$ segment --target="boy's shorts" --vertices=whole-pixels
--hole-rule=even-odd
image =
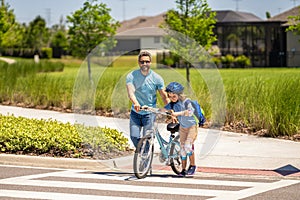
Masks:
[[[179,131],[180,137],[180,143],[182,144],[186,144],[186,142],[190,143],[191,144],[195,143],[194,142],[197,138],[198,133],[198,129],[196,125],[195,125],[193,126],[192,126],[188,128],[186,128],[180,127]]]

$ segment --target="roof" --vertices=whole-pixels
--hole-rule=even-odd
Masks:
[[[164,22],[164,18],[166,15],[166,13],[161,13],[161,14],[154,16],[142,16],[136,17],[132,19],[123,21],[117,31],[117,36],[160,36],[164,34],[164,31],[160,28],[158,27]],[[226,11],[216,11],[216,16],[217,22],[258,22],[263,21],[262,19],[258,17],[253,14],[245,12],[234,11],[228,10],[224,10]]]
[[[295,16],[299,15],[300,11],[300,6],[297,6],[291,9],[274,16],[274,17],[269,18],[268,21],[277,21],[288,22],[284,24],[282,25],[289,25],[293,24],[292,20],[288,19],[289,16]]]
[[[256,22],[263,21],[262,19],[251,13],[236,11],[226,10],[222,11],[222,10],[220,11],[216,11],[216,14],[217,22]]]
[[[142,16],[136,17],[132,19],[123,21],[117,31],[119,33],[132,29],[136,29],[148,27],[159,27],[162,22],[164,21],[164,17],[166,14],[167,13],[163,13],[155,16]]]
[[[117,36],[161,36],[165,34],[165,31],[162,29],[158,27],[141,27],[139,28],[134,28],[126,30],[122,32],[117,33]]]

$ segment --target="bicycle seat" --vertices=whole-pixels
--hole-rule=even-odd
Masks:
[[[172,133],[178,132],[179,130],[179,123],[168,123],[167,128],[167,130],[171,132]]]

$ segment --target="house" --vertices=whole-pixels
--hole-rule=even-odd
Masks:
[[[267,20],[263,20],[256,16],[250,13],[227,10],[223,11],[216,11],[216,25],[214,31],[218,39],[213,45],[218,46],[222,55],[231,54],[235,56],[244,55],[248,56],[251,60],[252,66],[257,67],[269,67],[292,66],[296,66],[300,64],[298,60],[299,43],[297,37],[291,33],[285,31],[288,24],[287,16],[293,15],[297,15],[298,6],[296,8],[273,17]],[[116,36],[118,43],[114,50],[114,51],[127,52],[137,51],[141,49],[152,49],[157,51],[164,49],[163,37],[165,33],[159,26],[164,20],[165,12],[159,15],[150,17],[142,16],[127,20],[121,23],[121,26],[118,30]]]
[[[250,13],[231,11],[217,11],[217,20],[214,32],[217,36],[218,40],[216,44],[220,49],[222,55],[230,54],[234,56],[245,55],[250,58],[253,67],[271,67],[284,66],[284,57],[279,57],[278,54],[283,51],[282,40],[284,33],[281,26],[283,22],[274,20],[275,21],[269,21],[263,20]]]
[[[159,28],[160,24],[163,22],[165,13],[155,16],[150,17],[142,16],[134,18],[130,20],[123,21],[120,28],[117,31],[116,38],[118,42],[116,48],[115,46],[114,51],[125,52],[130,52],[142,49],[153,49],[157,50],[159,49],[163,49],[163,42],[162,40],[165,33],[164,33],[163,29]]]
[[[286,32],[287,27],[294,23],[291,19],[287,19],[291,16],[296,16],[300,14],[300,6],[298,6],[286,11],[281,13],[267,20],[270,22],[279,21],[281,22],[281,26],[283,33],[282,48],[283,48],[281,53],[285,59],[285,65],[291,67],[300,66],[300,45],[299,40],[300,42],[300,36],[295,34],[294,33],[290,31]]]

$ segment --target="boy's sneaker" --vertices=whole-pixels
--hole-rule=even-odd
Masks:
[[[187,176],[186,175],[186,170],[181,170],[183,171],[179,173],[178,176],[183,177]]]
[[[190,166],[187,172],[187,176],[188,174],[189,176],[194,175],[196,170],[196,166]]]

